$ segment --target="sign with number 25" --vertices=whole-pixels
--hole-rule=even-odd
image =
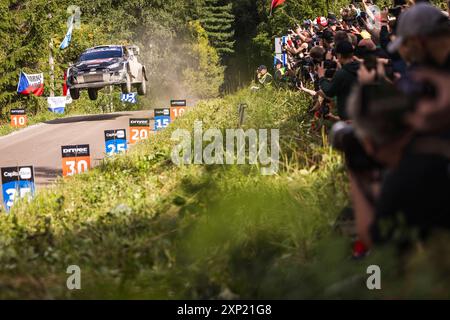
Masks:
[[[127,146],[126,131],[125,129],[120,129],[116,130],[106,130],[105,133],[105,142],[106,154],[110,156],[116,154],[118,154],[127,150]]]

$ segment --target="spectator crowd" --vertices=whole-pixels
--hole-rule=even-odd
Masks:
[[[288,35],[282,38],[282,48],[285,59],[275,60],[273,77],[266,66],[258,67],[255,90],[268,85],[306,92],[312,97],[311,111],[314,115],[314,129],[329,125],[332,146],[344,153],[347,164],[354,217],[358,239],[367,250],[376,244],[396,242],[402,248],[407,248],[412,240],[425,240],[437,233],[450,231],[450,159],[450,31],[449,8],[438,8],[427,1],[392,1],[391,7],[379,8],[373,1],[364,0],[342,9],[339,13],[304,21],[288,31]]]

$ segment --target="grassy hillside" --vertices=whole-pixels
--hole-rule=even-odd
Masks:
[[[344,173],[339,156],[324,144],[321,135],[309,133],[308,98],[297,93],[269,91],[254,93],[243,91],[227,98],[204,102],[168,128],[132,150],[129,154],[113,158],[89,173],[59,182],[53,189],[41,191],[34,201],[16,206],[10,215],[1,214],[0,222],[0,298],[257,298],[284,298],[351,297],[378,296],[365,289],[366,269],[371,260],[355,261],[349,259],[349,239],[336,235],[333,226],[339,212],[347,203]],[[237,104],[243,102],[248,104],[245,128],[281,128],[282,168],[277,176],[262,176],[255,166],[190,166],[178,167],[172,164],[170,153],[174,142],[170,140],[172,131],[177,128],[192,129],[194,120],[202,120],[204,128],[235,128],[237,124]],[[450,264],[444,261],[437,269],[427,273],[427,289],[440,297],[448,294],[440,278]],[[66,287],[66,267],[74,264],[80,266],[82,273],[82,291],[69,291]],[[395,261],[384,254],[383,276],[394,282],[398,277]],[[421,291],[409,283],[408,287],[396,286],[394,291],[382,291],[385,296],[409,296]],[[423,253],[410,267],[420,270],[429,257]],[[436,280],[437,286],[429,287]]]

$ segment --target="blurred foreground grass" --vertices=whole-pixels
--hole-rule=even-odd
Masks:
[[[134,148],[130,153],[107,161],[92,172],[59,182],[53,189],[41,190],[34,201],[16,206],[10,215],[2,214],[0,218],[0,298],[147,298],[151,299],[198,298],[210,299],[261,298],[370,298],[449,297],[448,273],[450,262],[445,238],[437,239],[431,249],[419,248],[411,258],[400,260],[391,249],[377,250],[367,259],[356,261],[350,259],[350,240],[335,233],[333,226],[340,211],[347,205],[346,180],[340,157],[331,150],[322,136],[309,131],[308,98],[298,93],[270,91],[255,93],[243,91],[226,98],[203,102],[169,128]],[[203,120],[203,128],[235,128],[238,120],[236,107],[240,103],[248,103],[245,128],[280,128],[282,161],[279,175],[263,177],[256,166],[190,166],[178,167],[172,164],[170,153],[174,144],[170,139],[173,129],[184,128],[192,131],[194,120]],[[366,267],[374,262],[382,268],[382,291],[372,292],[366,289]],[[77,264],[82,270],[82,291],[69,291],[66,286],[66,267]]]

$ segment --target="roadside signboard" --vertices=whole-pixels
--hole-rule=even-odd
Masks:
[[[112,155],[117,154],[123,152],[127,150],[127,146],[126,129],[118,129],[116,130],[105,130],[104,134],[105,136],[105,142],[106,154],[108,155]]]
[[[32,166],[21,166],[17,167],[11,167],[1,168],[1,176],[2,190],[3,202],[6,209],[9,212],[15,201],[26,197],[30,197],[34,196],[35,190],[34,175],[34,171]]]
[[[71,176],[82,173],[88,171],[91,167],[90,148],[88,144],[83,145],[70,145],[61,147],[62,151],[62,163],[63,177]]]
[[[157,131],[163,130],[164,128],[168,127],[171,121],[170,113],[170,109],[168,108],[164,108],[162,109],[155,109],[154,112],[154,122],[155,122],[154,126],[154,130]]]
[[[134,144],[141,140],[143,140],[148,139],[150,131],[150,119],[145,118],[143,119],[130,119],[129,122],[129,126],[130,144]]]
[[[170,119],[172,123],[177,117],[178,117],[182,116],[185,112],[187,108],[187,105],[186,100],[171,100],[170,111]]]
[[[27,118],[26,111],[23,109],[11,109],[11,126],[14,127],[18,128],[27,126]]]
[[[283,49],[283,45],[287,44],[288,38],[285,36],[282,37],[276,37],[275,40],[275,50],[274,65],[276,65],[277,61],[281,61],[283,64],[283,66],[286,66],[287,62],[287,54]]]

